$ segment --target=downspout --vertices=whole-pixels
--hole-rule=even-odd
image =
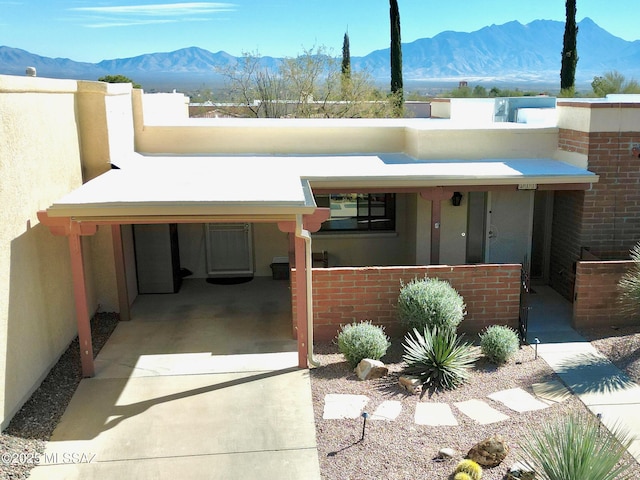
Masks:
[[[307,326],[307,360],[310,365],[314,367],[320,366],[320,363],[314,359],[313,352],[313,315],[312,292],[312,263],[311,240],[311,236],[308,230],[303,229],[302,214],[296,214],[296,226],[295,235],[305,241],[305,260],[306,290]]]

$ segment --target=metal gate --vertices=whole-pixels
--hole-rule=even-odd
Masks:
[[[528,315],[530,307],[529,305],[530,283],[530,277],[527,262],[522,267],[521,272],[520,295],[519,324],[518,329],[521,345],[526,343],[528,324]]]

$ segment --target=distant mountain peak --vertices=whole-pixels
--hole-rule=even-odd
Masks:
[[[552,84],[558,84],[564,22],[539,19],[524,25],[516,20],[500,25],[493,24],[470,33],[447,31],[430,38],[422,38],[403,45],[403,73],[406,80],[462,79],[472,81],[486,79],[520,81],[543,81]],[[171,52],[143,54],[135,57],[106,60],[94,64],[73,61],[68,59],[42,57],[18,48],[0,47],[0,74],[24,75],[26,66],[36,66],[39,76],[59,78],[95,79],[107,74],[123,74],[144,85],[148,82],[188,80],[202,84],[214,80],[216,69],[237,63],[241,59],[222,51],[214,53],[197,46],[185,47]],[[595,76],[616,69],[628,78],[640,76],[640,41],[630,42],[616,37],[600,27],[589,16],[579,21],[577,82],[589,83]],[[352,57],[352,69],[368,70],[372,77],[382,81],[389,78],[389,49],[375,51],[363,57]],[[281,59],[261,55],[262,66],[274,67]]]

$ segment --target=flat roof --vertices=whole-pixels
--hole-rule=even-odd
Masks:
[[[120,218],[139,216],[187,216],[244,215],[251,216],[270,215],[291,216],[313,212],[316,207],[312,194],[312,188],[339,189],[387,188],[392,189],[420,188],[473,185],[562,184],[590,184],[598,181],[598,175],[568,163],[548,158],[460,160],[418,160],[403,154],[269,156],[265,155],[241,156],[156,156],[136,154],[118,163],[119,169],[111,170],[90,181],[53,203],[47,213],[53,217],[97,218],[103,217]]]

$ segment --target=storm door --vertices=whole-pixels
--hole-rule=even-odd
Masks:
[[[225,224],[211,223],[205,225],[206,241],[207,272],[209,276],[253,276],[254,268],[251,224],[245,223],[237,223]]]

